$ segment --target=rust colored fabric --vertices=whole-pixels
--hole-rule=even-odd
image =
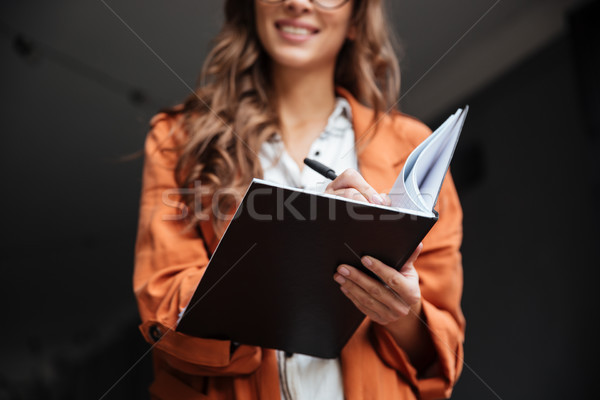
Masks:
[[[208,250],[213,251],[219,239],[212,230],[210,222],[201,224],[203,238],[195,232],[182,233],[181,209],[173,206],[178,198],[173,171],[176,160],[175,153],[163,150],[175,146],[173,121],[161,114],[152,120],[152,129],[146,139],[139,223],[135,254],[134,288],[142,321],[140,329],[146,340],[153,345],[155,379],[149,390],[154,399],[280,399],[278,370],[275,351],[247,345],[234,346],[228,341],[194,338],[174,331],[179,314],[189,301],[208,264]],[[436,349],[436,362],[422,374],[418,374],[405,353],[383,327],[366,319],[344,348],[341,355],[345,398],[350,399],[429,399],[449,397],[462,368],[465,321],[460,306],[463,279],[460,249],[462,238],[462,211],[451,177],[448,173],[442,188],[437,207],[440,216],[438,222],[423,241],[424,248],[415,265],[420,275],[424,314]],[[398,113],[378,117],[375,129],[372,111],[360,104],[345,90],[338,89],[351,105],[360,172],[378,192],[389,192],[408,155],[431,131],[417,120]]]

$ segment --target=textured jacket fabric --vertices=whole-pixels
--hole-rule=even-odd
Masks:
[[[152,121],[152,128],[146,139],[139,223],[135,254],[134,288],[142,321],[140,330],[153,349],[155,379],[150,388],[152,397],[158,399],[280,399],[276,351],[248,345],[234,346],[228,341],[196,338],[174,331],[179,314],[189,301],[219,240],[209,220],[200,224],[202,235],[192,230],[182,233],[184,222],[180,219],[181,209],[177,207],[178,193],[173,171],[177,158],[174,152],[163,150],[175,146],[173,118],[158,114]],[[465,321],[460,306],[463,279],[460,247],[462,239],[462,210],[449,173],[442,187],[437,206],[439,220],[424,240],[424,247],[415,265],[419,273],[425,319],[436,350],[436,361],[426,372],[418,374],[405,353],[383,327],[366,319],[344,348],[340,356],[346,399],[424,399],[449,397],[462,368]],[[431,132],[416,119],[397,113],[374,117],[373,111],[361,105],[345,89],[338,92],[350,102],[357,145],[359,171],[378,192],[389,192],[409,153]]]

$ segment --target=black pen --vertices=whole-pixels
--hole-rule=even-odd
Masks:
[[[310,158],[305,158],[303,163],[321,175],[329,179],[333,180],[337,178],[337,176],[334,170],[315,160],[309,159]]]

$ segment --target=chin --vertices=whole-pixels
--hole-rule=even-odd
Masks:
[[[301,58],[293,57],[279,57],[277,58],[272,58],[272,63],[277,66],[286,68],[303,69],[312,69],[315,65],[315,63]]]
[[[273,52],[270,56],[271,60],[274,65],[286,68],[312,70],[318,68],[327,68],[335,65],[335,59],[329,60],[312,56],[301,51],[287,51],[285,52]]]

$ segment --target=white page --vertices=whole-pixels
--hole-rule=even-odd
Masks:
[[[468,109],[468,106],[464,111],[460,109],[454,116],[452,123],[422,151],[421,155],[414,165],[413,170],[412,183],[418,187],[420,202],[424,205],[426,210],[433,210],[443,181],[447,171],[455,149]]]
[[[414,193],[413,197],[421,208],[430,211],[434,208],[430,205],[431,195],[427,192],[423,192],[422,188],[423,180],[427,177],[430,170],[437,161],[437,158],[431,158],[430,155],[443,146],[447,140],[449,134],[456,122],[460,110],[447,119],[443,125],[430,135],[429,140],[424,146],[411,171],[407,178],[406,187],[409,193]]]
[[[389,194],[392,202],[392,206],[395,207],[431,212],[431,208],[427,209],[425,205],[420,201],[418,186],[410,177],[413,173],[414,167],[423,150],[443,132],[455,122],[458,112],[449,117],[446,121],[411,152]]]

